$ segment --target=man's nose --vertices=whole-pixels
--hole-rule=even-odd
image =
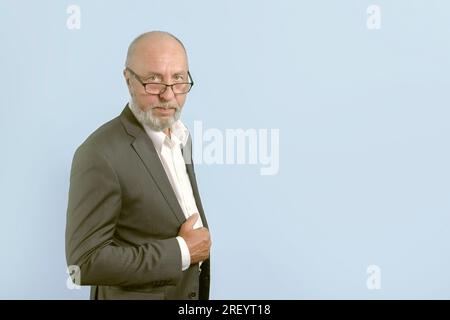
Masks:
[[[175,96],[174,92],[173,91],[172,87],[168,86],[167,86],[164,92],[160,94],[160,98],[166,101],[168,101],[172,100]]]

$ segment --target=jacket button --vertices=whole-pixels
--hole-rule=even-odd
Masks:
[[[196,292],[190,292],[189,294],[189,298],[194,299],[196,296]]]

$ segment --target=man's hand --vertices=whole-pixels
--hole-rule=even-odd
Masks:
[[[210,234],[207,228],[204,227],[196,229],[193,229],[194,224],[195,224],[199,217],[199,213],[195,213],[186,220],[181,227],[178,236],[181,236],[185,241],[189,249],[191,261],[191,264],[195,264],[201,261],[206,260],[209,256],[211,244]]]

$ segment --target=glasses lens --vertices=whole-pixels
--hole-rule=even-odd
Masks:
[[[146,84],[145,87],[146,92],[152,94],[159,94],[164,90],[165,86],[166,85],[162,84],[150,83],[151,84]]]
[[[167,85],[163,84],[153,83],[147,83],[145,86],[145,91],[150,94],[160,94],[165,91]],[[179,84],[174,84],[172,87],[173,92],[176,94],[183,94],[189,92],[193,84],[189,83],[177,83]]]
[[[173,85],[173,89],[174,93],[179,94],[185,93],[189,92],[191,88],[191,84],[189,83],[181,83]]]

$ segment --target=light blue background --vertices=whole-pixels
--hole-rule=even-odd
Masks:
[[[141,32],[157,29],[170,31],[184,41],[190,57],[190,68],[196,83],[185,106],[182,119],[192,128],[194,120],[202,120],[204,128],[280,129],[280,172],[274,176],[260,176],[258,165],[197,165],[197,176],[213,239],[211,299],[309,299],[450,298],[449,168],[450,36],[450,1],[410,0],[382,1],[349,0],[335,1],[206,1],[0,1],[1,73],[0,134],[2,138],[0,165],[1,220],[0,239],[0,299],[87,299],[89,289],[67,290],[66,284],[64,236],[70,164],[76,147],[96,128],[120,113],[129,96],[121,73],[128,43]],[[66,7],[72,3],[81,6],[81,30],[68,30]],[[367,8],[370,4],[381,5],[381,30],[366,29]],[[381,290],[368,290],[366,268],[373,263],[381,268]]]

